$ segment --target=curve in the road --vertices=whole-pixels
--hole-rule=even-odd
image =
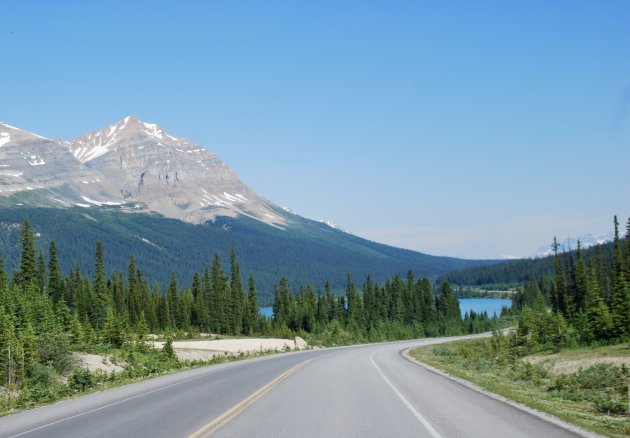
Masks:
[[[194,436],[278,438],[283,437],[400,437],[457,438],[464,437],[513,438],[537,436],[554,438],[580,436],[574,432],[506,404],[438,375],[403,358],[400,352],[412,347],[463,339],[459,337],[396,342],[288,353],[196,369],[96,393],[13,415],[0,418],[0,437],[82,437],[138,437],[165,438]]]

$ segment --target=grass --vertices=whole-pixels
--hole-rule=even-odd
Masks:
[[[411,355],[420,361],[460,378],[470,381],[487,390],[559,418],[588,430],[607,436],[617,438],[630,436],[630,417],[627,413],[627,387],[630,375],[626,366],[617,365],[623,361],[630,360],[630,345],[622,345],[574,349],[552,354],[538,353],[520,358],[497,353],[490,340],[482,339],[423,347],[412,350]],[[601,363],[605,360],[611,360],[612,364]]]

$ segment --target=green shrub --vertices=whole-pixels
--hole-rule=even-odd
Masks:
[[[88,369],[84,368],[78,368],[69,378],[68,384],[71,389],[76,392],[81,392],[86,390],[90,388],[94,385],[94,379],[92,373]]]

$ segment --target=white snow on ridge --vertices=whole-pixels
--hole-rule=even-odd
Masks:
[[[91,206],[88,204],[77,203],[74,205],[85,208],[89,208]]]
[[[27,131],[24,130],[8,124],[0,122],[0,126],[1,125],[7,128],[19,131],[25,132],[36,137],[46,140],[50,140],[49,139],[40,135]]]
[[[99,206],[104,206],[102,205],[111,206],[117,206],[122,205],[124,204],[120,202],[110,201],[103,201],[105,202],[97,201],[93,200],[87,197],[82,195],[82,199],[91,204],[93,204]]]
[[[8,143],[11,139],[11,137],[9,133],[7,132],[1,132],[0,135],[0,147],[1,147]]]

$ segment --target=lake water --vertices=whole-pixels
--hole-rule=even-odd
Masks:
[[[488,316],[492,317],[495,312],[497,316],[500,316],[502,307],[506,307],[510,308],[512,305],[512,299],[484,298],[463,298],[459,300],[462,317],[464,317],[465,313],[471,310],[475,311],[477,313],[487,312]]]
[[[500,316],[502,307],[511,307],[512,303],[511,299],[480,298],[479,298],[463,298],[459,300],[462,317],[464,317],[465,313],[471,310],[475,311],[477,313],[487,312],[488,316],[492,317],[495,312],[497,316]],[[260,308],[260,313],[265,316],[269,317],[273,317],[273,308],[270,306]]]

